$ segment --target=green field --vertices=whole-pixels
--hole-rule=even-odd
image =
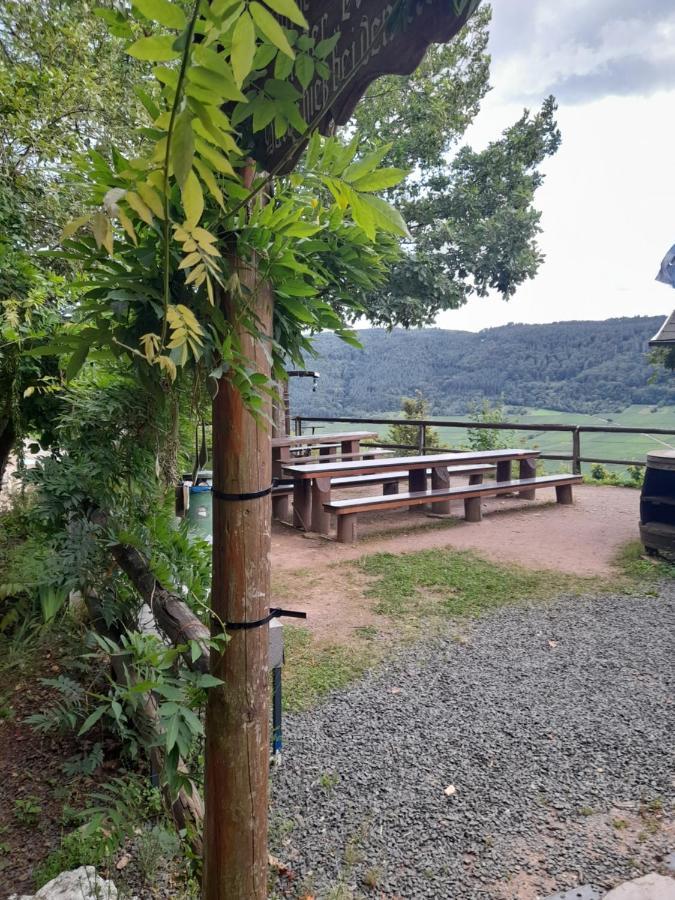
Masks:
[[[507,421],[526,424],[551,424],[624,426],[645,428],[642,434],[581,434],[581,452],[584,457],[643,461],[647,452],[658,448],[675,449],[675,434],[650,436],[650,428],[675,429],[675,406],[658,408],[634,405],[605,417],[597,415],[569,413],[546,409],[533,408],[520,415],[509,413],[505,416]],[[503,433],[510,446],[534,446],[543,453],[562,454],[572,454],[572,436],[568,433],[537,431],[515,431]],[[467,445],[466,429],[439,427],[438,431],[441,442],[455,449]],[[546,471],[569,470],[569,463],[558,461],[545,461]],[[367,426],[384,438],[388,430],[386,425]],[[432,418],[459,421],[468,421],[467,417],[457,416],[432,417]],[[398,413],[385,412],[372,417],[399,417]],[[625,472],[625,466],[606,466],[617,473]],[[590,464],[583,464],[584,474],[590,472]],[[358,422],[353,422],[354,428],[366,428]],[[349,428],[347,424],[341,423],[336,429]]]

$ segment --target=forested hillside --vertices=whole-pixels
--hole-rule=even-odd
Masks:
[[[358,332],[364,350],[351,348],[329,333],[318,336],[316,344],[320,354],[316,360],[307,360],[308,368],[319,369],[321,376],[314,393],[307,379],[293,379],[291,390],[293,412],[319,415],[370,414],[398,409],[401,397],[420,389],[431,401],[433,414],[466,413],[473,402],[484,397],[513,406],[541,407],[578,412],[618,411],[631,404],[675,404],[675,377],[659,371],[653,384],[654,371],[647,360],[647,343],[662,324],[663,317],[636,317],[595,321],[575,321],[538,325],[508,325],[475,333],[434,329],[408,331],[371,329]]]

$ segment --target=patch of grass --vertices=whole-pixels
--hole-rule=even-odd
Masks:
[[[362,880],[364,885],[374,891],[379,885],[382,879],[382,869],[376,866],[368,869],[364,874]]]
[[[399,555],[380,553],[361,559],[358,564],[363,573],[378,578],[370,587],[368,593],[377,599],[376,612],[396,618],[415,616],[475,616],[494,608],[531,598],[544,599],[563,593],[577,593],[597,587],[598,579],[584,579],[547,571],[534,571],[512,566],[495,565],[468,551],[432,550]]]
[[[30,796],[25,798],[19,798],[14,800],[14,817],[18,824],[32,828],[36,827],[40,819],[42,812],[42,808],[37,797]]]
[[[640,584],[649,583],[653,584],[661,580],[675,578],[675,564],[664,557],[648,555],[639,540],[628,544],[617,554],[616,563],[626,577],[636,580]]]
[[[349,646],[337,645],[318,645],[308,628],[287,625],[284,629],[285,647],[284,686],[283,701],[285,710],[294,711],[308,708],[331,691],[341,688],[362,675],[374,663],[372,643],[366,647],[357,642]]]
[[[34,871],[33,876],[38,889],[64,871],[68,871],[84,865],[92,865],[98,869],[110,861],[110,855],[105,836],[102,832],[87,835],[81,830],[77,830],[64,836],[58,849],[52,852]]]
[[[355,635],[364,640],[371,641],[375,640],[379,633],[375,626],[359,626],[354,629]]]
[[[335,786],[339,783],[340,778],[337,773],[333,773],[323,772],[319,779],[319,783],[323,789],[330,793]]]

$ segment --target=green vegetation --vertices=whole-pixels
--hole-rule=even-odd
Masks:
[[[429,400],[434,414],[448,418],[469,414],[474,403],[503,401],[510,417],[519,410],[543,409],[618,418],[614,414],[630,405],[675,406],[675,384],[671,373],[659,369],[655,376],[647,355],[647,343],[663,322],[662,317],[631,317],[587,322],[575,321],[536,325],[506,325],[475,333],[437,329],[401,330],[368,329],[357,332],[364,352],[348,348],[329,334],[318,336],[315,344],[319,357],[312,365],[322,373],[315,393],[299,380],[292,385],[292,409],[304,415],[382,415],[384,410],[398,410],[401,397],[420,391]],[[545,421],[559,421],[557,412]]]
[[[402,397],[401,402],[402,419],[407,420],[421,420],[428,419],[430,415],[430,404],[421,392],[417,391],[414,397]],[[389,426],[386,436],[386,441],[390,444],[415,447],[419,446],[420,430],[416,425],[397,424]],[[436,429],[427,426],[424,436],[424,446],[428,449],[438,449],[442,447]],[[397,452],[403,455],[412,451],[402,449]]]
[[[527,570],[511,566],[503,566],[488,562],[470,551],[434,550],[397,555],[380,553],[365,557],[359,563],[360,571],[378,578],[369,589],[369,595],[376,599],[375,611],[397,619],[422,620],[427,617],[439,617],[446,618],[478,615],[494,608],[531,599],[543,600],[562,593],[579,593],[585,590],[597,589],[597,579],[583,579],[552,572]]]
[[[378,656],[370,638],[355,641],[348,646],[337,644],[319,646],[307,628],[286,625],[284,630],[286,662],[284,670],[284,691],[283,700],[285,709],[292,711],[309,707],[331,691],[339,689],[359,677],[377,661]]]
[[[666,558],[662,556],[653,556],[647,555],[641,543],[637,541],[627,545],[617,557],[617,564],[625,576],[637,585],[653,585],[661,580],[668,579],[675,579],[675,560]]]

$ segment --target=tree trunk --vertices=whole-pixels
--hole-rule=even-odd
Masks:
[[[211,672],[225,683],[208,691],[206,719],[205,772],[205,849],[203,895],[206,900],[261,900],[267,896],[268,861],[267,848],[269,736],[268,625],[229,632],[230,640],[222,654],[211,651]],[[220,634],[224,622],[251,622],[266,617],[269,607],[271,531],[271,495],[244,500],[219,499],[214,492],[213,533],[212,631]],[[213,489],[231,495],[265,490],[271,485],[271,450],[269,425],[264,416],[271,417],[271,402],[267,399],[259,419],[246,409],[238,389],[224,376],[212,405]],[[238,328],[242,349],[253,368],[269,377],[272,323],[272,295],[269,285],[258,283],[256,261],[233,260],[242,284],[252,292],[246,296],[263,338],[254,339],[236,324],[238,298],[222,296],[222,309],[228,321]]]
[[[10,455],[14,447],[16,436],[13,418],[10,414],[0,428],[0,489],[2,488],[5,472]]]

